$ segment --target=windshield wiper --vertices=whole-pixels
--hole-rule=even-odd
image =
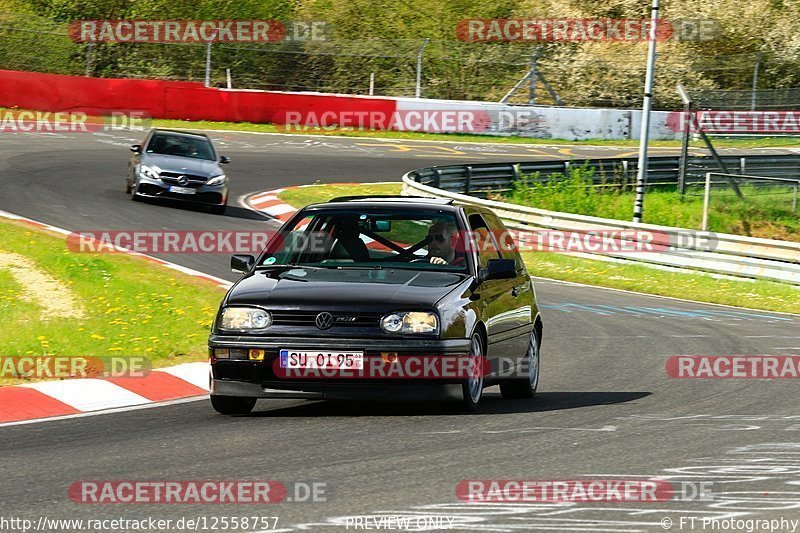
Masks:
[[[385,268],[380,265],[371,265],[367,266],[361,265],[357,266],[343,265],[337,265],[335,266],[331,265],[330,268],[335,268],[340,270],[344,269],[353,270],[381,270]]]
[[[256,270],[282,268],[286,269],[291,268],[305,268],[314,269],[331,268],[329,267],[297,264],[293,263],[287,264],[272,264],[266,265],[262,264],[255,267]]]
[[[302,268],[319,270],[322,269],[335,269],[340,270],[344,269],[361,270],[381,270],[386,267],[379,265],[344,265],[330,264],[310,265],[290,263],[291,264],[282,264],[260,265],[256,267],[256,270],[282,268]]]

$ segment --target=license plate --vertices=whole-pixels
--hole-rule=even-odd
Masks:
[[[349,369],[363,369],[363,352],[339,352],[317,351],[302,351],[286,349],[282,349],[279,353],[280,357],[280,367],[290,369],[328,369],[332,370]]]
[[[169,189],[170,192],[182,194],[196,194],[196,189],[190,188],[188,187],[170,186]]]

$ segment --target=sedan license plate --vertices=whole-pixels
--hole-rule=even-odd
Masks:
[[[196,189],[191,188],[187,187],[174,186],[170,186],[169,189],[170,192],[182,194],[196,194]]]
[[[281,349],[279,353],[280,357],[280,367],[290,369],[322,369],[329,370],[352,369],[360,370],[363,369],[363,352],[352,352],[304,351],[285,349]]]

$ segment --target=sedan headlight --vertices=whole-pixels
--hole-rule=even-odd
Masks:
[[[140,175],[150,179],[156,180],[160,179],[159,173],[159,169],[145,165],[140,165],[139,170]]]
[[[216,176],[209,179],[206,183],[207,186],[214,186],[223,184],[227,181],[226,175],[222,174],[223,175]]]
[[[268,328],[272,323],[272,317],[269,312],[258,308],[240,307],[229,307],[223,310],[220,323],[220,327],[224,329],[237,330],[258,330]]]
[[[388,333],[414,334],[415,333],[438,333],[438,318],[435,313],[427,312],[399,312],[386,315],[381,319],[381,328]]]

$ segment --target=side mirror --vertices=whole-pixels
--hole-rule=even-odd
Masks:
[[[141,153],[141,145],[137,145],[131,145],[130,147],[130,151],[137,154]]]
[[[244,274],[250,271],[254,265],[255,261],[255,257],[251,255],[233,255],[231,259],[231,268],[232,272],[240,273]]]
[[[229,164],[231,161],[231,159],[227,156],[222,155],[221,154],[219,163],[222,164]]]
[[[516,277],[516,262],[512,259],[492,259],[488,261],[487,268],[482,269],[479,274],[480,281],[485,281],[495,279],[508,279]]]

